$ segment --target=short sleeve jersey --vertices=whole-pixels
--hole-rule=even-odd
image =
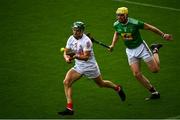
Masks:
[[[123,24],[118,21],[117,20],[114,24],[114,28],[117,33],[118,31],[118,33],[122,38],[127,48],[132,49],[138,47],[143,41],[142,36],[141,38],[140,31],[138,30],[143,29],[144,29],[144,22],[134,19],[129,17],[128,20],[127,24]]]

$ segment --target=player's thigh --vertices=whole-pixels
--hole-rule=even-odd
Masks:
[[[140,62],[136,62],[130,65],[131,71],[132,71],[134,76],[137,76],[140,72]]]
[[[72,85],[72,83],[81,78],[82,75],[73,69],[70,69],[67,73],[64,80],[64,84]]]
[[[100,74],[98,77],[94,78],[93,79],[97,85],[102,86],[103,86],[104,82],[102,76]]]
[[[155,60],[154,61],[154,57],[153,59],[147,62],[146,63],[149,69],[153,72],[157,72],[159,69],[159,68]]]

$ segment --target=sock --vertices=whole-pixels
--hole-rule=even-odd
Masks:
[[[73,103],[67,103],[67,104],[66,108],[70,110],[73,110]]]
[[[152,87],[148,90],[152,93],[156,92],[156,89],[153,87]]]
[[[118,92],[119,92],[121,88],[120,89],[120,85],[118,85],[113,89]]]
[[[154,48],[153,52],[152,50],[153,54],[158,53],[158,49],[156,48]]]

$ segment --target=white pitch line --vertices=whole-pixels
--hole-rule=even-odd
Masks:
[[[155,5],[151,4],[142,3],[129,1],[125,0],[115,0],[113,1],[124,2],[129,4],[133,4],[143,6],[149,7],[158,8],[169,10],[176,11],[180,12],[180,9],[168,7]]]
[[[166,119],[163,120],[167,120],[178,119],[180,118],[180,115],[177,116],[171,117],[170,117]]]

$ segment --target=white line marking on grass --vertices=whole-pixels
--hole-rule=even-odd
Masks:
[[[165,120],[178,119],[180,119],[180,115],[172,117],[170,117],[166,119],[163,120]]]
[[[180,9],[168,7],[155,5],[151,4],[142,3],[129,1],[127,0],[115,0],[113,1],[124,2],[130,4],[138,5],[143,6],[149,7],[158,8],[169,10],[176,11],[180,12]]]

